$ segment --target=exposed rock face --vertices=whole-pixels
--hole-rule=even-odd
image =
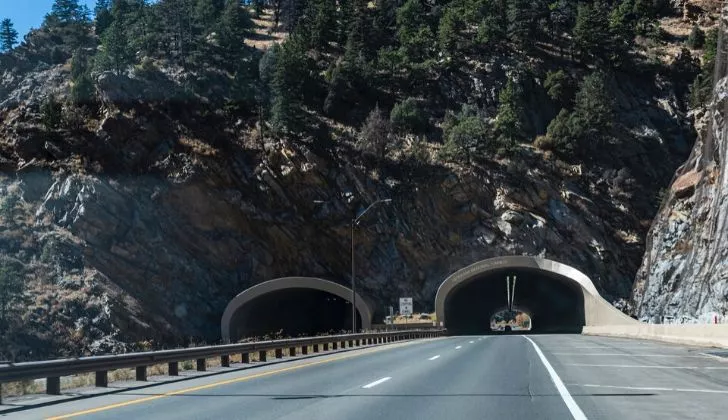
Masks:
[[[649,233],[645,257],[636,279],[633,298],[637,313],[642,319],[653,322],[661,322],[667,318],[712,320],[724,318],[728,312],[728,126],[728,79],[726,69],[726,52],[719,49],[716,72],[717,78],[711,103],[702,115],[696,115],[699,137],[689,159],[678,171]],[[723,22],[721,37],[725,37],[725,22]]]

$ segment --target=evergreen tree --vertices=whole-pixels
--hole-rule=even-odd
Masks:
[[[88,21],[88,16],[89,12],[86,6],[81,6],[77,0],[55,0],[52,9],[51,16],[59,21],[57,22],[64,24],[76,22],[84,22]]]
[[[196,0],[194,11],[194,19],[199,27],[201,28],[201,32],[210,32],[214,30],[223,11],[227,7],[225,0]]]
[[[702,48],[705,42],[705,33],[696,23],[693,27],[690,33],[687,41],[687,45],[691,48],[696,49]]]
[[[239,0],[227,0],[224,10],[220,19],[220,43],[228,60],[235,60],[240,57],[246,47],[244,41],[247,34],[253,27],[253,23],[251,18],[246,10],[240,6]]]
[[[526,47],[534,37],[536,25],[535,16],[535,11],[531,0],[511,0],[508,4],[507,12],[508,26],[508,35],[511,40],[521,48]]]
[[[297,132],[302,128],[303,116],[303,87],[305,79],[304,72],[306,68],[305,53],[302,42],[294,35],[288,38],[281,46],[276,55],[276,66],[272,84],[272,94],[273,98],[272,111],[272,126],[279,131]]]
[[[56,98],[54,95],[49,95],[42,104],[40,109],[41,113],[41,118],[46,130],[50,131],[56,129],[61,125],[62,119],[62,105]]]
[[[606,87],[605,78],[603,74],[595,72],[585,77],[582,81],[576,94],[574,111],[569,124],[572,137],[580,140],[580,148],[584,154],[594,150],[606,136],[613,123],[613,102]]]
[[[497,114],[494,126],[498,140],[500,146],[508,149],[524,138],[522,119],[522,101],[520,89],[516,83],[509,79],[506,85],[499,93],[499,102]]]
[[[439,47],[449,55],[454,56],[458,49],[459,45],[463,40],[462,34],[465,24],[462,18],[463,14],[463,9],[456,7],[448,7],[442,17],[441,16],[438,32]]]
[[[337,23],[336,19],[337,11],[335,0],[318,0],[309,3],[309,9],[307,13],[311,20],[307,28],[309,35],[310,47],[314,49],[321,49],[331,41],[335,40]]]
[[[397,11],[396,21],[398,30],[397,34],[402,48],[403,55],[407,62],[412,63],[421,63],[431,57],[433,52],[433,48],[436,44],[435,37],[431,29],[427,23],[423,23],[423,17],[427,15],[421,0],[407,0]]]
[[[74,105],[79,106],[88,106],[94,102],[95,90],[90,74],[90,70],[89,58],[85,51],[80,49],[74,53],[71,63],[71,80],[72,84],[71,91],[71,100]]]
[[[7,52],[11,50],[17,42],[18,35],[11,20],[5,17],[0,23],[0,51]]]
[[[606,13],[607,8],[602,2],[597,2],[593,5],[584,2],[578,6],[576,22],[573,32],[575,45],[581,56],[582,60],[587,59],[596,59],[604,57],[606,51],[611,41],[608,19]]]
[[[551,99],[562,106],[568,106],[571,102],[575,93],[571,78],[565,71],[560,69],[560,70],[554,72],[552,71],[548,72],[544,83],[544,87],[547,91],[547,93]]]
[[[94,10],[96,20],[95,31],[97,35],[102,35],[105,30],[110,26],[113,19],[111,12],[111,0],[97,0]]]
[[[106,70],[111,70],[118,75],[122,74],[126,70],[127,66],[133,63],[134,57],[133,53],[129,46],[128,37],[123,22],[119,19],[115,19],[102,37],[102,48],[99,54],[97,62],[101,69]]]

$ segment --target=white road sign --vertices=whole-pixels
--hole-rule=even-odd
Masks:
[[[405,298],[400,298],[399,301],[399,311],[400,315],[412,315],[413,311],[413,300],[410,296]]]

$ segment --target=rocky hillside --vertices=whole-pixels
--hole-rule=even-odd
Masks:
[[[365,54],[342,54],[340,38],[297,57],[311,66],[302,88],[314,92],[295,106],[284,107],[285,83],[293,83],[282,64],[276,68],[270,121],[262,99],[260,113],[247,100],[263,91],[235,100],[244,71],[205,61],[196,67],[166,51],[143,47],[123,65],[108,64],[112,36],[95,37],[87,24],[42,27],[11,53],[0,55],[0,245],[3,280],[0,356],[17,359],[112,351],[219,339],[219,320],[228,300],[249,286],[278,276],[303,275],[348,282],[351,217],[379,197],[394,201],[366,219],[357,238],[357,271],[360,287],[381,308],[403,295],[414,296],[416,310],[430,310],[439,282],[462,266],[488,257],[513,254],[541,255],[572,265],[589,274],[607,300],[627,300],[644,251],[643,240],[672,173],[690,152],[694,131],[687,110],[689,76],[697,65],[687,52],[668,50],[686,40],[677,35],[638,36],[619,66],[583,52],[577,61],[566,33],[528,48],[507,38],[493,48],[474,45],[446,59],[427,58],[423,63],[386,64],[395,68],[385,80],[384,70],[369,69],[366,77],[389,82],[364,88],[338,79],[350,73],[345,60]],[[256,69],[277,57],[250,50],[242,51],[244,67]],[[304,130],[280,129],[279,121],[296,113],[305,124]],[[79,57],[96,51],[97,69],[79,70]],[[373,151],[366,141],[372,132],[385,132],[386,145]],[[393,128],[376,119],[380,105],[395,126],[403,120],[410,125]],[[92,86],[93,99],[79,100],[79,86]],[[561,92],[554,93],[553,75],[563,68]],[[424,117],[405,113],[403,103],[424,109]],[[297,37],[277,50],[279,63],[284,59]],[[609,97],[592,106],[589,88]],[[78,51],[66,46],[68,37],[77,37]],[[561,132],[548,123],[564,116]],[[214,33],[200,38],[218,48]],[[426,81],[411,87],[409,77],[422,77]],[[447,48],[467,48],[458,40]],[[449,15],[436,9],[433,18]]]
[[[728,174],[726,158],[728,154],[728,128],[726,121],[728,110],[728,55],[724,47],[718,49],[715,68],[715,81],[711,103],[693,113],[699,135],[689,159],[678,170],[648,236],[646,253],[636,280],[633,299],[636,306],[636,313],[644,320],[654,322],[713,322],[717,319],[725,323],[728,312],[728,205]],[[726,41],[725,11],[719,45]]]

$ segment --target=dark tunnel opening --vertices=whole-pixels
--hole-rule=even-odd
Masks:
[[[453,335],[474,334],[498,334],[490,330],[490,317],[507,305],[507,297],[506,276],[517,276],[514,299],[514,307],[526,311],[534,322],[530,333],[580,333],[585,324],[584,303],[583,293],[580,286],[570,280],[552,273],[536,270],[517,269],[492,271],[474,278],[451,291],[445,301],[445,316],[448,333]]]
[[[236,340],[247,337],[257,337],[279,334],[283,337],[290,337],[315,335],[323,333],[335,333],[351,329],[351,302],[331,293],[319,290],[306,288],[289,288],[274,291],[260,296],[246,303],[236,312],[231,321],[231,339]],[[361,317],[357,312],[357,325],[361,327]]]

